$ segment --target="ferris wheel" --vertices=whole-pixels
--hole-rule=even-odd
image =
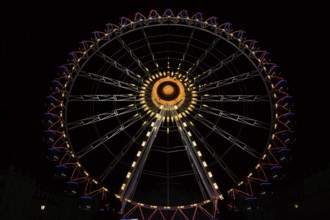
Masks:
[[[205,20],[200,12],[190,17],[185,9],[176,15],[168,8],[162,15],[153,10],[146,16],[137,12],[132,20],[122,16],[118,25],[108,23],[103,31],[92,32],[92,39],[80,42],[79,50],[70,53],[68,63],[59,67],[58,76],[52,82],[52,93],[47,97],[46,130],[46,141],[50,145],[48,158],[55,163],[56,176],[66,180],[68,194],[81,195],[83,209],[89,209],[93,197],[105,198],[111,191],[122,203],[121,212],[124,217],[137,216],[143,219],[174,219],[176,215],[186,219],[214,218],[217,211],[217,202],[224,201],[232,208],[236,207],[235,201],[249,201],[265,193],[272,180],[283,178],[282,164],[290,160],[290,147],[294,140],[294,119],[292,98],[288,93],[287,81],[283,78],[278,66],[270,61],[269,53],[259,48],[257,40],[248,40],[243,30],[234,31],[230,23],[220,24],[215,16]]]

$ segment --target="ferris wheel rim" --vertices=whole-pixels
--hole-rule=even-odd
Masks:
[[[81,67],[81,69],[82,69],[85,64],[99,51],[109,43],[111,42],[109,41],[103,45],[95,51],[89,57],[84,63]],[[267,90],[269,97],[273,94],[269,91],[269,87],[267,85],[266,87],[266,82],[262,76],[262,72],[267,70],[265,69],[264,69],[260,72],[258,72]],[[274,134],[273,130],[273,126],[272,125],[271,129],[267,143],[267,146],[271,141],[272,137]],[[273,108],[270,108],[271,112],[271,118],[272,116],[271,122],[272,120],[271,125],[276,122],[276,119],[274,118],[275,114],[273,111]],[[243,53],[246,58],[253,64],[256,69],[258,69],[256,65],[249,56],[245,53]],[[236,49],[240,50],[233,42],[228,40],[228,41],[224,38],[222,39],[236,47]],[[71,85],[73,85],[76,79],[79,75],[80,74],[80,70],[77,71],[79,71],[74,78]],[[195,26],[192,28],[198,28],[199,30],[208,31],[208,33],[212,33],[209,30],[201,28]],[[64,97],[66,103],[65,106],[69,106],[69,98]],[[274,106],[275,105],[272,98],[269,99],[270,106]],[[126,34],[132,32],[139,29],[133,29],[128,32],[123,33]],[[65,119],[65,129],[68,130],[67,126],[66,117]],[[125,24],[124,26],[119,27],[120,30],[126,28]],[[65,118],[67,114],[67,108],[65,108],[65,112],[64,116]],[[69,89],[68,94],[72,94],[71,93],[72,86],[70,86],[70,91]],[[137,202],[131,201],[132,204],[142,204]],[[187,27],[187,25],[175,24],[173,25],[183,26]],[[167,205],[163,207],[164,210],[169,209]],[[71,146],[71,150],[73,150],[70,140],[69,138],[68,141]],[[198,205],[204,204],[206,202],[204,201],[200,202],[202,203],[198,203]],[[143,26],[139,28],[141,29],[145,28],[150,26]],[[192,205],[184,205],[184,208],[188,208],[188,206],[192,207],[190,206]],[[158,24],[158,26],[165,25],[169,25],[167,24]],[[267,153],[267,148],[264,148],[265,152],[263,152],[263,155],[266,151]],[[149,19],[142,21],[138,21],[142,23],[146,21]],[[168,19],[169,19],[169,17],[163,17],[161,18]],[[152,205],[145,205],[151,208]],[[225,34],[230,35],[229,33],[225,32]],[[101,39],[98,39],[97,42],[101,41]],[[212,34],[215,34],[218,38],[219,36],[214,33]],[[152,21],[153,17],[149,20]],[[266,71],[264,75],[267,75]],[[66,132],[66,133],[68,137],[68,132]],[[77,160],[79,164],[79,159],[77,159]],[[97,45],[95,44],[97,43],[93,44],[91,45]],[[175,18],[176,17],[172,17],[170,18]],[[121,198],[124,199],[128,199],[126,198]],[[110,39],[112,40],[116,39],[114,38],[115,39]],[[234,39],[237,40],[237,38]],[[155,25],[150,25],[153,26]]]

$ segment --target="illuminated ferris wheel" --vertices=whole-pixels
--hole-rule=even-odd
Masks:
[[[119,25],[107,24],[105,30],[92,32],[92,40],[80,42],[79,50],[71,52],[68,64],[60,66],[57,78],[52,81],[52,93],[47,98],[48,111],[45,115],[47,124],[46,141],[50,144],[49,159],[56,163],[56,176],[67,180],[67,193],[80,194],[84,202],[81,208],[90,209],[90,200],[94,197],[105,198],[111,190],[122,203],[121,213],[126,217],[138,216],[144,219],[172,219],[176,216],[187,219],[215,218],[218,200],[226,200],[229,207],[234,208],[236,200],[254,200],[257,195],[264,193],[271,180],[282,178],[282,167],[280,163],[290,160],[289,148],[294,138],[293,129],[294,119],[292,98],[288,93],[287,83],[275,63],[270,62],[269,53],[258,48],[257,41],[247,39],[244,30],[234,31],[230,23],[219,24],[216,17],[204,19],[200,12],[190,17],[185,9],[175,16],[169,8],[162,16],[153,9],[147,17],[137,12],[133,20],[121,17]]]

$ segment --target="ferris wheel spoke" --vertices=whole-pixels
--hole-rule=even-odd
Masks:
[[[251,126],[256,127],[267,130],[271,129],[270,128],[270,124],[259,120],[253,119],[248,117],[233,113],[222,110],[213,107],[205,106],[207,105],[202,105],[200,109],[202,111],[208,114],[214,115],[237,122]]]
[[[190,158],[192,162],[192,168],[197,170],[196,174],[198,174],[198,178],[200,178],[201,182],[206,190],[210,199],[220,194],[218,190],[218,187],[216,183],[212,181],[212,177],[211,172],[208,171],[207,166],[207,162],[202,159],[202,155],[200,151],[198,150],[196,142],[193,139],[192,141],[192,137],[191,133],[187,130],[187,122],[183,121],[182,118],[178,117],[178,112],[177,114],[176,110],[171,110],[172,117],[173,117],[177,127],[180,135],[188,154],[188,158]]]
[[[130,138],[130,140],[123,148],[115,157],[98,179],[100,183],[102,183],[112,171],[125,155],[129,150],[132,146],[143,133],[146,129],[151,123],[152,119],[151,119],[145,123],[136,131],[136,135],[134,137]]]
[[[269,102],[269,96],[267,95],[217,95],[203,94],[205,95],[201,96],[199,100],[196,101],[203,102]]]
[[[196,120],[225,139],[230,142],[235,146],[238,147],[248,154],[255,158],[259,159],[260,155],[260,153],[243,142],[234,136],[230,134],[221,128],[211,122],[200,115],[197,115]]]
[[[104,135],[89,145],[85,147],[81,150],[76,153],[77,158],[79,159],[83,157],[91,152],[109,140],[115,136],[120,133],[127,128],[139,121],[144,116],[140,117],[139,116],[139,115],[134,116],[136,117],[132,117],[120,125],[108,132]]]
[[[143,169],[146,162],[152,146],[156,137],[163,120],[165,114],[165,110],[163,108],[160,112],[155,115],[155,119],[154,120],[151,124],[152,129],[146,133],[146,140],[142,142],[140,150],[137,153],[136,157],[132,163],[131,168],[127,175],[121,188],[120,195],[123,198],[128,198],[126,199],[132,198],[133,194],[134,193],[140,178]]]
[[[96,56],[100,58],[104,61],[110,64],[123,73],[140,84],[144,83],[143,82],[140,76],[122,65],[115,60],[105,54],[100,51],[97,51],[95,54]]]
[[[200,87],[198,91],[200,93],[213,89],[219,88],[224,86],[239,82],[252,78],[259,76],[259,72],[256,70],[248,72],[242,74],[231,77],[217,81],[209,83],[204,86]]]
[[[185,51],[182,56],[181,61],[178,65],[177,70],[178,70],[180,69],[182,64],[185,60],[185,58],[190,47],[191,42],[193,38],[193,36],[195,32],[196,29],[194,27],[191,33],[187,44],[186,43],[186,47]]]
[[[201,74],[196,77],[196,83],[198,83],[211,75],[220,69],[224,67],[236,59],[241,55],[244,53],[240,50],[236,52],[227,57],[221,61],[219,63],[208,70],[205,71]]]
[[[149,41],[145,31],[143,28],[142,30],[144,37],[145,40],[149,51],[152,58],[154,64],[157,70],[158,70],[159,66],[155,59],[155,55],[152,49]]]
[[[134,94],[120,94],[114,95],[100,94],[98,95],[69,95],[69,101],[72,102],[134,102],[138,100]]]
[[[117,38],[117,39],[120,43],[122,46],[131,57],[137,64],[144,73],[146,75],[143,77],[149,77],[150,75],[148,68],[146,67],[145,66],[135,54],[133,51],[118,34],[116,34]]]
[[[202,145],[204,145],[205,149],[212,155],[215,160],[221,167],[226,173],[232,181],[236,184],[238,184],[239,180],[235,174],[222,159],[216,152],[213,148],[203,137],[200,133],[194,126],[190,126],[190,128],[192,131],[196,136]]]
[[[119,80],[104,76],[85,71],[81,71],[79,74],[79,76],[93,80],[99,82],[114,86],[120,88],[136,92],[139,90],[137,86],[134,84],[127,83]]]
[[[205,191],[205,189],[203,185],[203,180],[202,180],[200,175],[198,175],[198,170],[193,161],[191,157],[188,156],[188,158],[192,168],[194,174],[199,187],[201,193],[203,197],[203,199],[209,198],[209,195],[208,197]],[[188,151],[187,153],[189,154]]]
[[[221,39],[220,37],[216,37],[210,44],[209,46],[198,59],[188,71],[190,75],[191,74],[199,67],[199,66],[203,61],[205,58],[209,53],[217,44],[220,39]]]
[[[127,114],[143,108],[141,107],[137,108],[137,106],[133,104],[120,108],[107,112],[102,113],[85,118],[72,122],[68,123],[67,126],[68,130],[76,129],[77,128],[102,121],[108,119],[122,115]]]

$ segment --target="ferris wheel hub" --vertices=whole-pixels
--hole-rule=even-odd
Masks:
[[[174,77],[167,76],[159,79],[156,81],[152,88],[151,96],[154,103],[158,105],[170,106],[174,106],[175,105],[180,106],[183,102],[185,98],[185,90],[184,86],[180,80]]]
[[[175,89],[173,85],[168,84],[166,85],[162,88],[161,94],[165,95],[166,96],[170,96],[174,95],[175,91]]]

